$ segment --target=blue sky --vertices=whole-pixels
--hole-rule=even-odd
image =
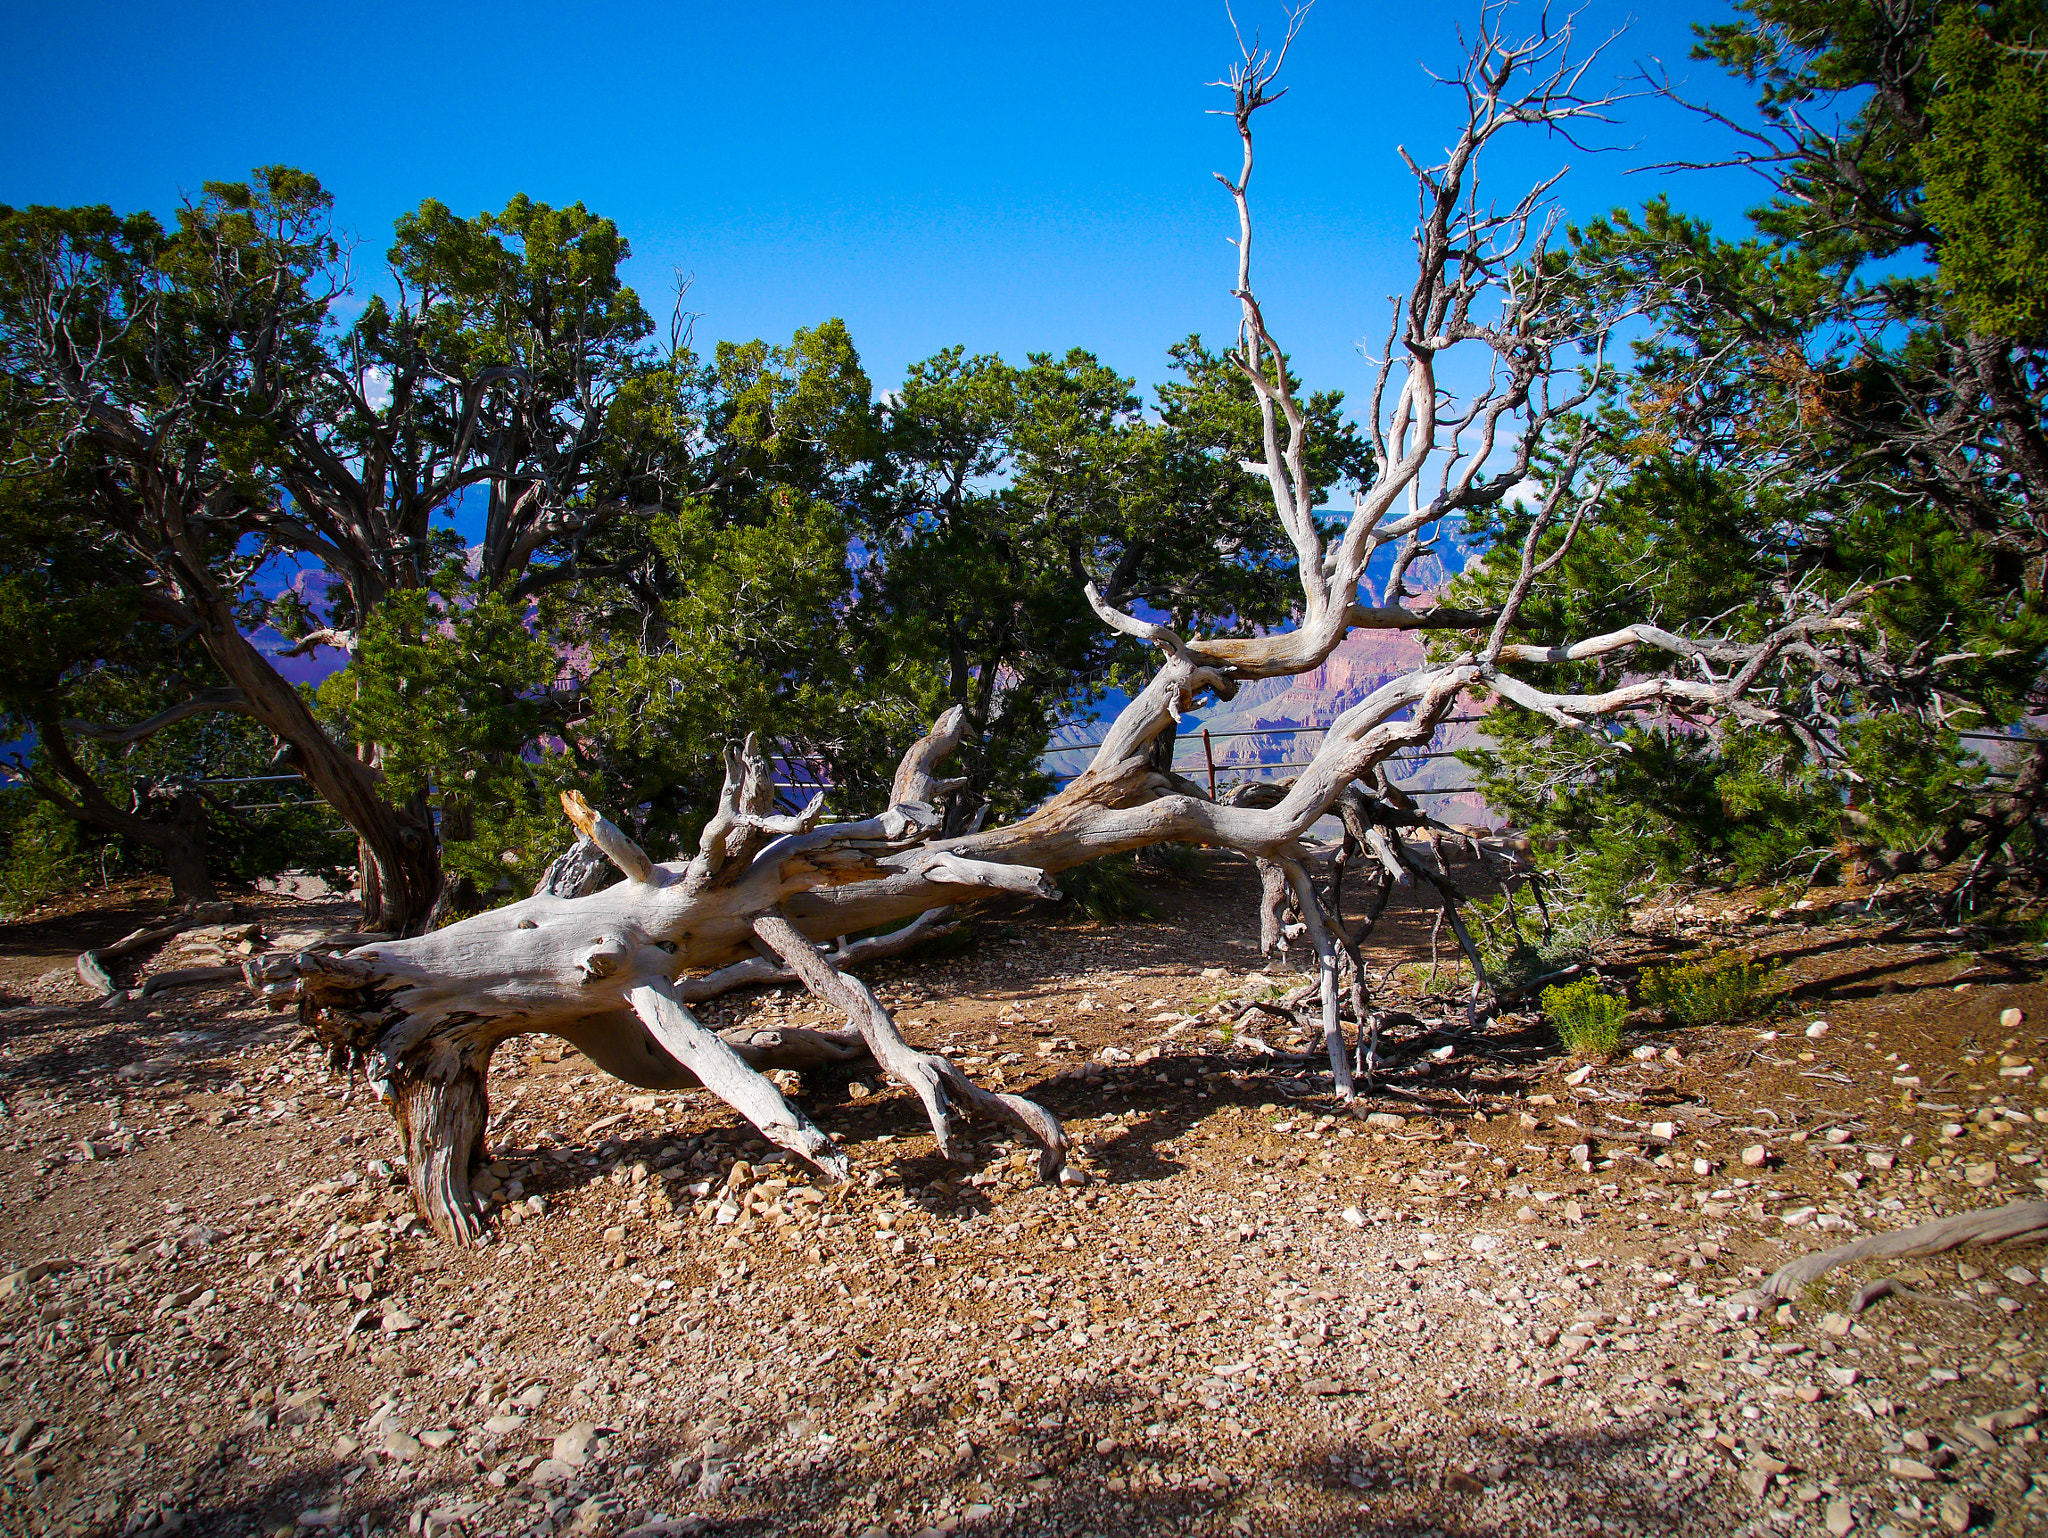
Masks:
[[[13,8],[0,200],[171,209],[182,192],[270,161],[300,165],[327,183],[372,284],[395,216],[431,195],[464,214],[501,207],[515,193],[587,206],[618,221],[633,245],[632,280],[658,315],[676,267],[693,274],[699,338],[778,337],[829,316],[845,317],[879,388],[891,386],[908,363],[953,342],[1011,357],[1081,344],[1150,384],[1171,342],[1197,329],[1220,341],[1232,330],[1230,208],[1210,173],[1236,165],[1229,120],[1205,115],[1234,48],[1221,0],[1137,0],[1124,4],[671,4],[578,8],[525,5],[78,4]],[[1359,391],[1370,376],[1356,344],[1384,331],[1386,295],[1400,286],[1414,199],[1394,147],[1425,157],[1447,142],[1457,104],[1422,68],[1450,68],[1476,9],[1320,0],[1289,62],[1290,97],[1262,116],[1257,282],[1274,330],[1311,383]],[[1667,188],[1684,204],[1729,222],[1753,193],[1737,176],[1626,175],[1628,168],[1699,150],[1700,128],[1665,103],[1634,103],[1602,156],[1533,136],[1499,159],[1492,184],[1507,194],[1529,176],[1572,164],[1563,200],[1580,217]],[[1660,58],[1700,93],[1729,94],[1710,67],[1685,63],[1689,21],[1727,14],[1710,0],[1690,15],[1599,2],[1579,13],[1588,39],[1629,23],[1601,75]],[[1239,20],[1278,33],[1280,6],[1239,0]]]

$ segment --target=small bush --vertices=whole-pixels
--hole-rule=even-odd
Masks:
[[[1102,858],[1060,873],[1057,880],[1067,908],[1094,920],[1107,923],[1153,917],[1156,910],[1137,877],[1136,863],[1130,854]]]
[[[1587,1057],[1607,1056],[1618,1048],[1627,1011],[1626,1002],[1602,990],[1597,980],[1589,977],[1569,984],[1547,987],[1540,996],[1541,1008],[1552,1023],[1565,1047],[1575,1055]]]
[[[1176,841],[1169,841],[1147,846],[1136,853],[1137,862],[1143,868],[1184,879],[1191,879],[1201,874],[1204,869],[1202,846]]]
[[[1772,970],[1768,965],[1732,955],[1691,964],[1676,964],[1643,972],[1638,993],[1643,1005],[1658,1010],[1672,1023],[1689,1027],[1710,1026],[1735,1022],[1758,1014],[1770,991]]]
[[[76,825],[47,803],[31,799],[28,791],[8,791],[6,848],[0,858],[0,915],[19,916],[48,898],[77,887],[85,878],[88,860],[81,847]]]

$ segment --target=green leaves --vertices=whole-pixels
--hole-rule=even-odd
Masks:
[[[1918,148],[1918,165],[1925,178],[1925,213],[1937,230],[1941,287],[1969,327],[1981,333],[2048,342],[2048,59],[2041,54],[2048,7],[2032,1],[1994,6],[1952,6],[1944,13],[1928,52],[1928,64],[1941,87],[1928,105],[1930,135]]]
[[[418,590],[395,594],[364,623],[349,667],[323,684],[320,699],[358,742],[379,744],[385,782],[394,799],[467,793],[461,787],[491,788],[532,742],[544,720],[541,697],[558,669],[555,650],[530,628],[525,605],[498,594],[472,596],[444,575],[443,586],[460,597]]]

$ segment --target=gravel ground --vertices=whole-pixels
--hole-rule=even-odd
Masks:
[[[501,1051],[493,1080],[493,1243],[452,1252],[411,1217],[386,1113],[330,1076],[292,1023],[233,991],[175,993],[102,1009],[46,976],[0,1022],[0,1526],[15,1532],[573,1534],[1298,1534],[2045,1531],[2041,1248],[1952,1254],[1893,1269],[1909,1290],[1851,1318],[1846,1300],[1879,1269],[1840,1271],[1786,1306],[1743,1296],[1789,1256],[1954,1211],[2045,1193],[2041,950],[1910,925],[1856,902],[1763,914],[1736,903],[1647,914],[1615,950],[1617,968],[1710,939],[1782,958],[1783,1004],[1761,1024],[1631,1035],[1616,1061],[1581,1072],[1527,1019],[1464,1036],[1450,1000],[1416,995],[1380,1092],[1340,1108],[1319,1076],[1224,1030],[1238,1000],[1296,980],[1256,958],[1249,880],[1222,864],[1166,893],[1163,921],[1108,927],[1023,918],[951,956],[887,964],[872,977],[913,1038],[947,1049],[977,1078],[1041,1097],[1075,1133],[1088,1186],[1041,1188],[1024,1151],[991,1142],[971,1170],[938,1161],[914,1098],[876,1080],[814,1087],[807,1104],[852,1151],[859,1179],[824,1189],[703,1097],[634,1095],[545,1037]],[[148,968],[196,966],[347,924],[346,910],[266,898],[239,924],[174,941]],[[723,1003],[719,1024],[825,1021],[803,998],[773,991]],[[1383,962],[1427,960],[1428,914],[1404,912],[1375,938]]]

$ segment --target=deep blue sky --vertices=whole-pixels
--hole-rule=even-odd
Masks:
[[[310,169],[330,187],[372,284],[393,217],[431,195],[465,214],[502,207],[512,194],[585,205],[618,221],[635,248],[631,276],[651,311],[664,315],[671,269],[693,272],[699,339],[785,336],[830,315],[846,318],[878,388],[895,384],[906,364],[952,342],[1009,356],[1082,344],[1150,384],[1171,341],[1198,329],[1220,342],[1232,331],[1230,209],[1211,172],[1236,167],[1229,120],[1205,115],[1233,47],[1221,0],[1011,4],[679,3],[601,7],[447,4],[74,4],[11,7],[0,201],[173,208],[180,193],[272,161]],[[1448,140],[1457,103],[1422,67],[1449,68],[1475,9],[1320,0],[1289,62],[1290,97],[1262,115],[1257,282],[1272,326],[1311,383],[1358,391],[1369,375],[1355,344],[1382,334],[1415,205],[1394,146],[1428,157]],[[1576,217],[1669,188],[1685,204],[1729,221],[1754,190],[1729,176],[1624,175],[1629,166],[1699,151],[1700,128],[1662,103],[1635,103],[1609,139],[1634,148],[1596,157],[1532,136],[1498,161],[1492,185],[1509,196],[1529,174],[1574,165],[1562,196]],[[1727,100],[1712,68],[1685,63],[1689,21],[1726,14],[1715,0],[1688,14],[1594,1],[1579,16],[1588,39],[1630,23],[1598,72],[1608,80],[1651,58]],[[1240,21],[1278,32],[1279,4],[1239,0]]]

